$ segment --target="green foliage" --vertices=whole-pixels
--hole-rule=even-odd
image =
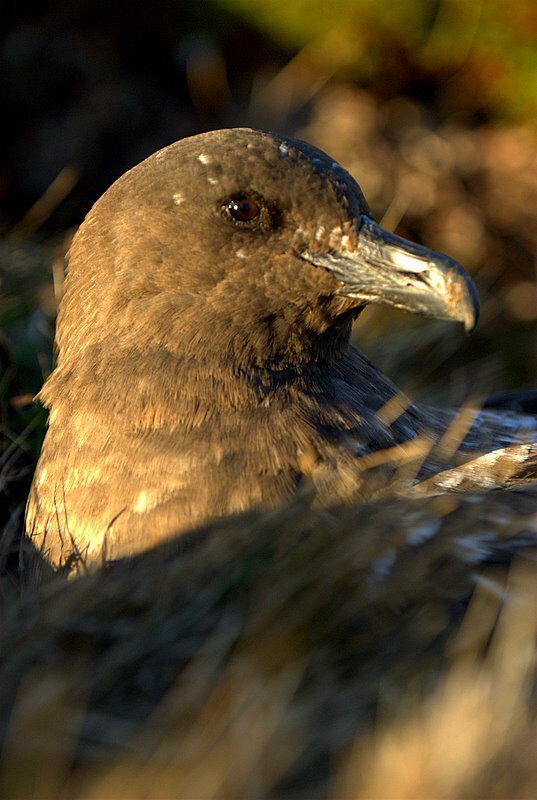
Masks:
[[[416,77],[428,77],[439,84],[440,101],[452,106],[455,96],[465,95],[463,105],[470,110],[484,110],[498,117],[524,121],[532,120],[537,109],[537,7],[533,0],[431,0],[299,0],[288,2],[284,0],[216,0],[219,4],[243,17],[282,45],[292,50],[308,47],[309,54],[322,68],[373,84],[393,82],[396,87]]]

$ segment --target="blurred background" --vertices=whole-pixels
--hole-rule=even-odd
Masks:
[[[51,368],[54,319],[62,288],[66,253],[72,234],[98,196],[123,172],[168,143],[208,129],[248,125],[296,135],[327,151],[357,178],[376,217],[386,228],[453,256],[472,274],[481,295],[482,317],[476,332],[468,339],[456,327],[377,308],[368,309],[355,327],[356,343],[405,390],[424,399],[442,403],[462,403],[467,396],[535,384],[537,369],[536,211],[537,207],[537,6],[533,0],[314,0],[153,0],[107,0],[3,2],[0,24],[0,319],[0,395],[1,425],[0,486],[7,515],[19,514],[43,435],[45,417],[30,400]]]

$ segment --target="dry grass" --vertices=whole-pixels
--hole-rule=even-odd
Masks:
[[[537,789],[537,766],[534,750],[536,734],[534,699],[537,623],[537,586],[534,566],[517,564],[512,570],[508,584],[509,603],[501,610],[486,657],[479,660],[476,649],[487,630],[487,622],[497,618],[499,599],[485,582],[478,586],[459,632],[449,646],[450,667],[436,689],[425,701],[407,704],[406,711],[386,724],[379,724],[374,732],[358,740],[346,767],[334,785],[334,796],[343,797],[413,800],[432,798],[531,798]]]
[[[531,797],[536,777],[532,730],[536,615],[534,546],[536,499],[530,496],[503,493],[489,497],[437,498],[427,501],[383,501],[363,508],[317,512],[306,498],[270,514],[248,515],[216,525],[188,542],[182,540],[135,559],[68,582],[58,581],[27,597],[21,608],[6,618],[0,692],[4,729],[2,797],[107,798],[327,796],[350,797]],[[515,552],[521,555],[512,569],[507,568]]]

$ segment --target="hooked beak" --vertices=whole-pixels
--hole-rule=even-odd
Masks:
[[[301,254],[302,258],[331,272],[343,285],[337,294],[369,303],[387,304],[410,311],[441,319],[461,321],[468,333],[475,327],[479,314],[479,303],[475,288],[469,276],[457,262],[447,256],[387,232],[367,216],[362,215],[357,248],[353,250],[344,249],[326,254],[317,254],[306,251]]]

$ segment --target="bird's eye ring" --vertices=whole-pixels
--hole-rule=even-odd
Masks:
[[[231,217],[238,222],[247,223],[256,219],[260,213],[260,205],[254,198],[246,196],[246,197],[235,198],[229,201],[226,206],[226,210]]]

